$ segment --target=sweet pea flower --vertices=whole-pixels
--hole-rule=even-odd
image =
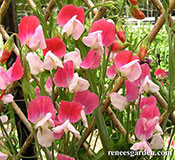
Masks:
[[[33,50],[37,50],[38,48],[42,49],[46,48],[46,45],[42,28],[39,21],[37,17],[33,15],[26,17],[25,15],[21,20],[21,21],[19,25],[19,31],[18,36],[20,41],[22,45],[26,45]]]
[[[52,91],[52,81],[50,77],[48,77],[46,81],[45,88],[48,93],[51,93]]]
[[[31,74],[35,75],[39,74],[39,73],[44,71],[44,65],[42,61],[40,59],[38,55],[34,52],[29,52],[26,57],[27,60],[29,64]]]
[[[106,74],[109,79],[113,79],[116,75],[117,74],[116,70],[115,65],[111,65],[107,70]]]
[[[126,98],[126,97],[123,96],[115,92],[114,92],[109,95],[111,102],[111,103],[113,106],[121,111],[123,111],[128,104],[129,104]]]
[[[143,92],[148,93],[150,90],[151,93],[155,93],[159,91],[159,86],[157,85],[149,79],[149,76],[146,76],[140,87],[139,93],[142,94]]]
[[[80,91],[76,93],[75,94],[74,99],[73,97],[73,102],[77,102],[81,104],[83,107],[81,111],[81,116],[85,127],[89,127],[88,126],[87,120],[85,114],[90,114],[97,108],[99,101],[99,99],[97,95],[93,93],[88,90],[84,90],[86,91]]]
[[[21,63],[19,55],[16,60],[12,66],[6,71],[8,72],[4,71],[4,70],[1,66],[0,69],[0,90],[5,90],[8,86],[9,85],[13,83],[15,81],[21,79],[24,73],[24,69]]]
[[[56,86],[61,87],[67,88],[68,87],[70,82],[73,78],[74,76],[74,72],[73,61],[71,60],[63,63],[64,68],[62,68],[58,67],[57,71],[54,76],[53,80]]]
[[[137,86],[133,83],[127,80],[125,80],[126,92],[126,98],[128,102],[130,102],[136,100],[139,96],[139,94]]]
[[[37,134],[37,138],[40,145],[47,147],[51,146],[51,145],[54,140],[54,136],[53,132],[48,128],[50,127],[48,126],[53,127],[55,126],[54,121],[56,115],[56,111],[52,103],[52,100],[47,96],[40,96],[38,97],[37,97],[29,103],[27,111],[29,121],[36,124],[35,127],[37,130],[38,128]]]
[[[77,137],[81,134],[76,130],[72,124],[72,123],[76,123],[80,118],[80,114],[82,109],[82,105],[76,102],[71,102],[63,101],[62,99],[58,114],[58,119],[59,123],[60,123],[62,124],[55,127],[52,129],[54,133],[60,133],[64,131],[65,132],[70,131]]]
[[[148,106],[153,105],[155,106],[156,104],[156,98],[153,96],[148,97],[150,98],[144,97],[142,97],[140,103],[140,109],[142,109]]]
[[[13,100],[14,96],[10,94],[5,94],[7,95],[3,95],[0,99],[1,101],[2,99],[3,104],[8,104],[12,102],[13,102]]]
[[[75,159],[66,155],[60,154],[58,154],[57,159],[58,160],[75,160]]]
[[[103,46],[109,47],[115,39],[115,26],[112,22],[108,22],[108,21],[104,19],[99,19],[101,20],[98,20],[93,23],[89,33],[92,33],[98,31],[102,31],[101,34],[102,39]],[[97,40],[100,40],[101,38],[99,39]],[[96,32],[99,33],[101,32]]]
[[[158,68],[157,71],[156,69],[154,73],[157,79],[158,78],[164,79],[166,77],[165,70],[160,68]]]
[[[55,70],[58,66],[59,67],[63,68],[63,65],[61,60],[54,54],[50,51],[48,51],[45,56],[44,58],[44,62],[43,66],[45,70],[51,70],[55,68]]]
[[[7,123],[8,119],[8,116],[4,115],[2,115],[1,117],[0,115],[0,119],[2,123],[3,124]],[[7,128],[7,126],[4,126],[6,130],[7,134],[9,134],[11,130],[11,128]],[[0,138],[2,138],[4,136],[2,131],[0,127]],[[1,157],[0,156],[0,158],[1,158]]]
[[[90,49],[87,55],[81,64],[80,63],[81,68],[88,69],[95,69],[99,67],[100,63],[101,57],[100,53],[96,50]]]
[[[46,44],[46,47],[47,48],[43,49],[43,53],[45,57],[46,55],[49,51],[59,58],[61,58],[65,55],[66,49],[66,47],[64,43],[60,38],[56,37],[52,38],[49,38],[45,40]]]
[[[87,80],[80,77],[79,77],[77,73],[74,73],[73,79],[72,79],[68,85],[68,86],[70,93],[74,93],[79,91],[83,91],[88,89],[90,85],[88,81]]]
[[[63,7],[60,11],[57,17],[57,22],[62,28],[63,26],[62,34],[65,33],[67,33],[68,37],[70,35],[72,35],[75,40],[78,40],[83,32],[84,32],[85,28],[83,25],[84,23],[85,16],[83,8],[74,6],[75,5],[70,4]]]
[[[139,78],[141,74],[141,68],[139,62],[138,64],[139,60],[138,56],[133,56],[131,51],[125,50],[124,51],[120,51],[116,56],[114,62],[116,69],[120,71],[122,76],[127,77],[130,82],[132,82]]]
[[[102,40],[102,31],[100,30],[97,31],[91,33],[89,33],[87,37],[83,37],[83,38],[82,40],[85,45],[92,48],[93,50],[97,50],[101,56],[104,52]]]
[[[82,63],[80,52],[78,48],[75,48],[75,51],[70,52],[65,54],[64,58],[64,62],[71,60],[73,61],[74,67],[75,69],[79,69],[80,68],[80,64]]]
[[[129,149],[134,150],[143,150],[147,152],[148,153],[150,153],[152,151],[150,147],[148,142],[144,140],[142,140],[139,142],[134,143],[132,147]]]

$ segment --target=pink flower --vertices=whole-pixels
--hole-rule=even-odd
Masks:
[[[155,105],[150,105],[144,108],[143,109],[139,117],[142,118],[150,119],[154,119],[156,117],[160,118],[158,117],[160,117],[160,113],[159,108]]]
[[[75,160],[75,159],[66,155],[60,154],[58,154],[57,159],[58,160]]]
[[[37,17],[33,15],[32,15],[28,17],[24,16],[21,21],[19,25],[19,32],[18,36],[20,41],[22,44],[22,45],[26,45],[33,50],[37,50],[38,48],[42,49],[46,48],[46,45],[42,28],[39,21]]]
[[[156,104],[156,98],[153,96],[148,97],[150,98],[145,97],[141,98],[140,105],[140,109],[144,108],[148,106],[153,105],[155,106]]]
[[[81,62],[82,62],[80,53],[79,49],[75,48],[75,51],[70,52],[65,54],[64,58],[64,62],[71,60],[73,61],[74,67],[74,68],[79,69],[80,67]]]
[[[54,127],[54,120],[56,116],[56,111],[52,103],[52,100],[47,96],[39,96],[41,97],[37,97],[29,103],[27,113],[28,113],[28,117],[29,121],[36,124],[35,129],[36,127],[36,129],[40,127],[42,128],[42,133],[40,129],[37,132],[37,138],[40,145],[47,147],[51,146],[51,145],[54,140],[54,136],[53,132],[49,129],[49,125],[50,127]]]
[[[84,90],[86,91],[81,91],[76,93],[73,99],[73,102],[77,102],[81,104],[81,106],[82,104],[84,108],[83,108],[86,114],[90,114],[97,108],[99,101],[99,100],[98,96],[94,93],[89,91],[90,90]]]
[[[53,37],[55,38],[50,38],[45,40],[46,42],[46,47],[43,51],[44,56],[46,56],[47,52],[50,51],[59,58],[61,58],[65,55],[66,49],[64,42],[59,38],[57,37]]]
[[[73,61],[69,60],[71,61],[68,61],[63,64],[64,68],[60,68],[60,67],[58,68],[56,73],[53,79],[54,82],[56,86],[61,87],[67,88],[70,82],[73,78],[74,74]]]
[[[9,94],[5,94],[7,95],[3,95],[2,99],[1,97],[0,100],[2,100],[3,104],[7,104],[13,102],[13,97],[14,99],[13,95]]]
[[[138,119],[136,124],[135,131],[136,137],[140,140],[147,140],[152,137],[155,127],[159,120],[159,118],[158,117],[154,117],[153,119],[140,118]]]
[[[137,86],[133,83],[127,80],[125,81],[126,91],[126,98],[128,102],[130,102],[136,100],[139,96],[139,94]]]
[[[165,70],[160,68],[158,68],[154,73],[156,77],[156,78],[160,78],[164,79],[166,77]]]
[[[98,31],[102,31],[101,36],[102,34],[102,40],[103,46],[108,46],[106,47],[110,46],[115,39],[115,26],[112,22],[108,22],[108,21],[104,19],[102,19],[95,21],[92,25],[91,30],[90,28],[90,33],[92,33]]]
[[[134,81],[134,84],[140,87],[142,83],[146,77],[147,75],[149,79],[151,79],[150,70],[150,68],[148,64],[146,63],[140,65],[142,71],[140,77]]]
[[[138,62],[139,62],[139,60],[138,56],[133,56],[131,51],[124,50],[126,51],[120,51],[116,56],[114,62],[116,68],[120,71],[122,76],[127,77],[130,82],[132,82],[139,78],[141,74],[141,70],[140,65]]]
[[[76,123],[80,118],[80,114],[82,109],[82,105],[76,102],[73,102],[61,101],[61,103],[58,114],[58,122],[62,124],[55,127],[52,129],[54,133],[61,133],[62,131],[67,132],[69,130],[74,133],[76,137],[78,137],[80,133],[76,130],[72,124],[72,123]]]
[[[16,61],[14,63],[7,71],[6,73],[3,68],[0,67],[0,90],[4,90],[8,87],[7,86],[11,84],[15,81],[21,79],[24,73],[24,70],[20,60],[20,57],[17,57]]]
[[[45,88],[48,93],[51,93],[52,91],[52,81],[50,77],[48,77],[46,81]]]
[[[87,55],[83,61],[80,65],[82,68],[87,69],[94,69],[98,68],[100,64],[101,56],[98,51],[96,51],[92,49],[90,49]]]
[[[83,109],[81,111],[81,116],[85,127],[89,127],[88,126],[87,120],[85,114],[90,114],[97,108],[99,101],[99,99],[97,95],[93,93],[88,90],[84,90],[86,91],[81,91],[76,93],[73,99],[73,102],[77,102],[80,103],[83,107]]]
[[[69,91],[70,93],[74,93],[79,91],[83,91],[88,89],[90,85],[88,81],[87,80],[80,77],[79,77],[77,73],[75,73],[72,80],[70,81],[68,85]]]
[[[159,86],[157,85],[149,79],[149,76],[146,76],[144,80],[145,81],[142,81],[139,92],[141,94],[145,92],[146,93],[148,93],[150,90],[151,93],[155,93],[159,91]]]
[[[85,17],[83,8],[74,6],[75,5],[69,4],[71,5],[67,5],[62,8],[59,13],[57,19],[58,24],[62,27],[63,27],[62,34],[65,33],[67,33],[68,37],[70,35],[72,35],[75,40],[78,40],[83,32],[84,32],[84,25],[83,27]]]
[[[110,66],[107,70],[107,73],[106,74],[109,79],[113,79],[116,75],[117,74],[116,70],[115,65]]]
[[[102,40],[102,31],[100,30],[101,31],[97,31],[90,33],[89,33],[87,37],[83,37],[83,38],[82,40],[85,45],[92,48],[93,50],[97,50],[101,56],[104,52]]]

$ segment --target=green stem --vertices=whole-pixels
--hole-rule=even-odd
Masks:
[[[9,144],[14,157],[16,160],[16,153],[14,149],[14,147],[5,129],[1,120],[0,118],[0,125],[2,129],[2,130],[4,133],[8,142],[8,144]]]

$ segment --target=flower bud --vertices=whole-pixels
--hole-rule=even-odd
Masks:
[[[121,41],[122,42],[124,43],[125,41],[125,33],[123,29],[123,25],[121,21],[122,20],[118,20],[116,26],[116,33],[118,37]]]
[[[14,39],[10,37],[6,42],[3,48],[2,50],[1,48],[0,55],[0,61],[3,65],[5,63],[10,56],[14,47],[13,42],[14,44],[13,40]]]
[[[129,0],[129,2],[133,5],[137,5],[137,0]]]
[[[141,58],[139,59],[143,61],[145,56],[146,56],[148,50],[150,45],[149,37],[146,37],[144,41],[143,39],[142,45],[141,43],[140,48],[138,54],[138,56]]]
[[[130,12],[133,18],[134,17],[136,19],[137,19],[141,20],[145,18],[145,16],[143,12],[142,12],[138,6],[139,5],[132,6],[134,5],[130,5]]]
[[[112,42],[112,47],[111,51],[116,52],[123,50],[127,47],[128,47],[128,43],[122,43],[122,42],[118,40],[114,40],[113,44]]]

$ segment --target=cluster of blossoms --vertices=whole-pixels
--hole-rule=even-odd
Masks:
[[[95,69],[99,67],[102,54],[110,54],[110,61],[114,64],[107,69],[107,75],[111,80],[116,76],[117,72],[120,72],[121,76],[126,78],[125,82],[126,90],[126,97],[116,93],[109,94],[112,105],[116,108],[122,111],[133,101],[141,101],[139,108],[141,112],[136,124],[135,133],[140,142],[134,144],[131,148],[135,150],[144,149],[147,151],[151,151],[151,149],[158,149],[162,147],[162,140],[160,136],[162,133],[159,123],[160,112],[156,104],[156,99],[152,96],[148,98],[147,97],[143,97],[139,100],[140,95],[150,92],[153,93],[158,92],[159,87],[151,81],[150,70],[148,63],[140,64],[140,58],[128,50],[124,50],[127,46],[127,42],[125,42],[125,34],[119,22],[118,23],[116,28],[113,22],[101,19],[93,23],[89,31],[88,35],[82,38],[82,42],[88,47],[90,47],[89,51],[83,61],[79,50],[77,47],[74,51],[66,53],[66,47],[63,41],[60,37],[56,37],[45,39],[43,31],[37,16],[32,15],[28,17],[23,17],[19,25],[19,32],[18,37],[22,45],[30,48],[31,52],[28,52],[25,58],[28,62],[31,74],[37,76],[44,71],[51,71],[55,70],[57,72],[52,76],[48,76],[45,85],[45,89],[48,95],[51,95],[54,87],[53,84],[57,87],[68,88],[69,92],[74,94],[73,101],[69,101],[61,100],[60,105],[58,110],[56,110],[50,96],[41,96],[39,87],[35,87],[36,93],[36,97],[29,103],[27,111],[29,121],[35,124],[35,128],[37,131],[37,137],[39,144],[45,147],[50,147],[55,139],[59,139],[68,131],[72,132],[78,138],[80,135],[79,131],[72,125],[82,119],[84,126],[88,128],[88,123],[86,118],[86,114],[91,114],[98,106],[99,100],[97,95],[88,90],[90,85],[87,80],[79,76],[79,74],[75,71],[80,68],[87,69]],[[62,35],[72,36],[74,40],[78,40],[85,30],[84,23],[85,18],[84,11],[81,7],[76,7],[73,5],[67,5],[62,8],[59,13],[57,19],[58,24],[62,27]],[[0,97],[4,104],[9,103],[13,101],[13,96],[5,93],[6,88],[15,81],[21,79],[24,73],[23,67],[19,56],[11,68],[9,68],[7,72],[0,66],[0,89],[2,93]],[[4,64],[9,57],[11,51],[8,51],[8,55],[3,51],[0,60]],[[37,48],[43,50],[43,61],[36,52]],[[149,144],[147,140],[151,138],[152,136],[152,142]],[[59,160],[63,155],[59,154],[58,153]],[[131,3],[135,8],[137,4],[132,4],[133,0]]]

